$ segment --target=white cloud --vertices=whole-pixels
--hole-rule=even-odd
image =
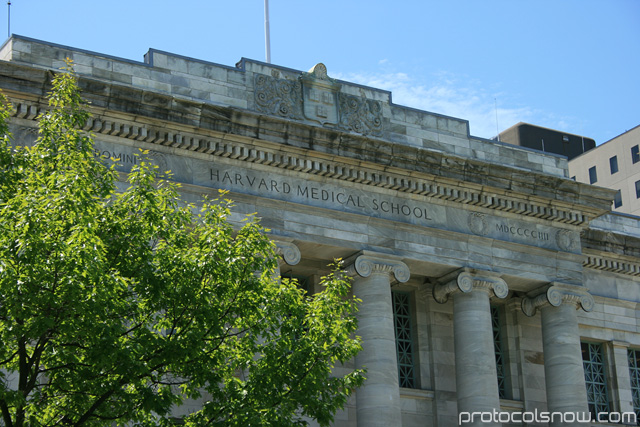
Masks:
[[[388,73],[345,74],[333,76],[339,79],[385,90],[392,92],[392,101],[396,104],[463,119],[469,121],[471,135],[487,138],[495,137],[497,128],[501,131],[521,121],[547,126],[540,123],[539,114],[529,108],[513,106],[505,106],[501,99],[501,92],[491,93],[481,87],[480,83],[467,79],[463,80],[447,73],[439,73],[431,84],[424,84],[406,73],[394,72]],[[497,125],[496,122],[496,103],[497,107]]]

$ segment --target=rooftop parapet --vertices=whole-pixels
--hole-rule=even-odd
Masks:
[[[404,146],[449,154],[551,175],[563,178],[568,178],[567,160],[563,157],[471,136],[468,121],[394,104],[390,92],[331,78],[325,66],[319,63],[307,73],[244,58],[234,67],[222,65],[151,49],[144,56],[144,63],[14,35],[0,49],[0,59],[44,69],[58,69],[64,67],[66,58],[72,59],[78,75],[101,81],[115,83],[186,100],[239,109],[362,136],[375,140],[383,140]]]

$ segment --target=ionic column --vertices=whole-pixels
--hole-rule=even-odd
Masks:
[[[299,263],[301,259],[301,254],[299,248],[294,244],[290,242],[282,241],[274,241],[276,248],[276,253],[282,257],[282,258],[278,260],[280,267],[286,263],[288,265],[295,265]]]
[[[434,286],[433,293],[437,302],[442,303],[446,302],[449,296],[453,297],[456,386],[458,413],[491,412],[500,410],[500,405],[490,307],[490,297],[494,295],[499,298],[505,298],[508,293],[508,287],[505,281],[492,273],[465,269],[461,272],[456,272],[453,277],[448,276]],[[501,425],[498,423],[483,423],[476,418],[477,425]]]
[[[593,298],[584,287],[558,283],[553,283],[529,294],[522,302],[522,307],[525,314],[532,317],[538,309],[541,313],[545,378],[548,412],[579,413],[588,413],[585,379],[577,317],[577,310],[580,306],[586,311],[592,311],[594,304]],[[561,424],[550,423],[552,426]]]
[[[402,426],[393,311],[390,285],[392,276],[397,282],[406,282],[410,276],[409,268],[402,262],[388,258],[364,254],[360,254],[345,261],[347,273],[354,277],[353,288],[354,295],[361,300],[358,313],[358,334],[362,340],[362,349],[355,358],[356,368],[366,368],[366,380],[363,386],[356,390],[357,416],[357,425],[361,427]]]

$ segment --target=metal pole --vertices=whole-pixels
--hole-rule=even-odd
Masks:
[[[7,35],[9,39],[11,33],[10,32],[10,10],[11,2],[12,1],[8,0],[7,5],[8,3],[8,31]]]
[[[499,130],[498,121],[498,117],[497,102],[497,98],[494,97],[495,109],[496,123],[497,141],[500,142]]]
[[[270,45],[270,39],[269,16],[269,5],[268,0],[264,0],[265,20],[265,41],[266,57],[266,61],[267,63],[271,63]]]

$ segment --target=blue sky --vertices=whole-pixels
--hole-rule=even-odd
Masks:
[[[330,76],[391,91],[395,103],[469,120],[472,135],[488,138],[521,121],[593,138],[600,144],[640,124],[640,0],[481,0],[397,0],[391,1],[365,0],[270,0],[271,59],[274,64],[305,71],[320,61],[326,65]],[[166,0],[93,1],[81,0],[11,0],[11,33],[139,61],[149,48],[153,48],[231,66],[243,57],[265,61],[264,0]],[[0,31],[8,32],[7,4],[0,4]]]

